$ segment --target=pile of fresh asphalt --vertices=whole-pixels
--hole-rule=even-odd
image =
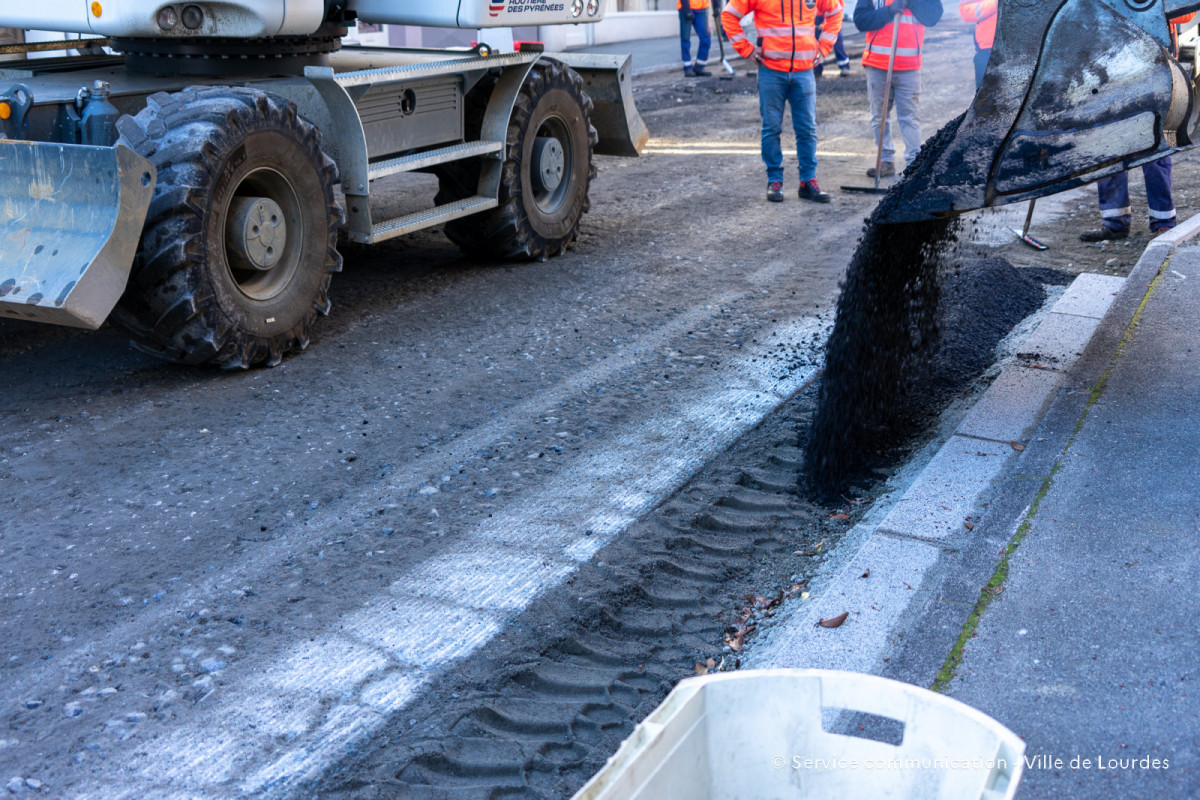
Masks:
[[[712,658],[717,669],[739,669],[741,655],[726,644],[726,636],[749,620],[760,629],[791,604],[803,601],[794,587],[805,584],[820,562],[880,492],[887,471],[868,472],[839,506],[822,505],[795,489],[802,476],[803,448],[817,403],[817,386],[810,385],[710,464],[647,518],[635,524],[565,583],[537,600],[486,648],[451,670],[377,737],[310,788],[323,798],[565,798],[577,791],[678,681]],[[894,416],[908,420],[910,437],[889,452],[894,463],[906,448],[922,445],[940,409],[967,390],[994,361],[997,342],[1043,301],[1043,282],[1062,282],[1057,274],[1016,269],[998,257],[960,266],[945,258],[936,282],[940,298],[935,325],[941,336],[920,380],[912,381]],[[784,602],[765,609],[761,601],[784,595]]]
[[[818,405],[812,427],[804,441],[806,470],[800,487],[820,500],[834,501],[872,469],[891,462],[928,426],[961,387],[981,374],[992,361],[996,341],[1045,299],[1037,279],[1047,280],[1047,274],[1023,277],[1004,259],[989,259],[963,268],[957,242],[959,218],[938,218],[891,224],[886,222],[902,203],[920,202],[905,194],[908,181],[922,180],[957,134],[960,116],[927,141],[901,181],[890,189],[866,222],[839,295],[834,328],[828,340]]]

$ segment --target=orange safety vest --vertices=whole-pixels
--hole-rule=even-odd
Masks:
[[[693,10],[702,10],[710,7],[710,0],[689,0],[689,7]],[[682,0],[677,0],[677,10],[682,10]]]
[[[756,46],[750,42],[741,25],[742,18],[753,11],[755,28],[763,50],[763,66],[776,71],[793,72],[811,70],[818,59],[831,54],[842,26],[844,7],[842,0],[730,0],[723,11],[721,19],[723,28],[733,46],[743,58],[750,58]],[[815,17],[819,14],[824,16],[821,37],[817,39]]]
[[[895,18],[882,29],[865,33],[867,45],[863,55],[863,65],[886,70],[889,62],[892,44],[894,24],[899,21],[899,37],[897,46],[894,70],[899,71],[920,69],[922,64],[921,55],[924,40],[925,26],[919,23],[911,11],[906,9],[902,14]],[[883,5],[891,5],[892,0],[887,0]],[[879,0],[874,0],[879,8]]]
[[[977,46],[981,49],[991,49],[993,45],[997,22],[997,0],[980,0],[980,2],[966,2],[959,6],[960,16],[964,21],[976,23],[974,35]]]

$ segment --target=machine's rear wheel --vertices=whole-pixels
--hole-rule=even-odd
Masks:
[[[582,216],[589,208],[589,185],[596,172],[591,155],[598,136],[590,121],[592,102],[584,90],[582,78],[559,61],[544,58],[534,66],[518,94],[508,125],[498,207],[490,211],[446,223],[446,235],[466,251],[483,256],[516,259],[543,259],[560,253],[576,240]],[[445,203],[476,194],[480,166],[477,160],[472,164],[456,164],[439,172],[440,188],[437,203]],[[482,86],[468,98],[468,128],[477,134],[490,86]]]
[[[113,319],[131,331],[143,348],[167,360],[192,364],[211,363],[227,368],[279,363],[286,352],[307,347],[315,316],[329,312],[329,275],[342,267],[335,241],[342,214],[334,195],[338,171],[321,149],[319,132],[283,98],[244,88],[208,87],[150,96],[146,109],[119,122],[121,140],[156,165],[158,178],[134,271]]]

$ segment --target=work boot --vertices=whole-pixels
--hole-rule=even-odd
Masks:
[[[816,179],[801,182],[798,193],[800,199],[813,201],[819,203],[827,203],[831,202],[831,197],[828,193],[821,190]]]
[[[890,177],[895,175],[896,173],[894,162],[888,161],[882,161],[879,170],[879,177]],[[865,172],[868,178],[876,178],[876,169],[872,167]]]
[[[683,73],[685,77],[694,77],[693,67],[690,64],[683,67]]]
[[[1172,229],[1176,227],[1176,222],[1173,220],[1165,223],[1150,226],[1150,232],[1153,234],[1158,234]]]
[[[845,64],[839,65],[839,77],[848,77],[851,71],[850,64]]]
[[[704,65],[698,63],[693,66],[692,73],[693,77],[708,77],[712,75],[712,73],[706,70]]]
[[[1080,241],[1091,243],[1109,240],[1122,240],[1128,238],[1129,234],[1128,229],[1114,229],[1103,226],[1097,229],[1086,231],[1079,236]]]
[[[767,195],[767,200],[771,202],[781,202],[785,199],[782,190],[782,183],[778,181],[773,181],[768,184]]]

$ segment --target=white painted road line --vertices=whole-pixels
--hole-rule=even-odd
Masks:
[[[812,379],[817,367],[786,368],[791,351],[778,345],[808,345],[825,330],[820,320],[806,319],[776,328],[692,393],[697,402],[679,405],[671,415],[642,420],[594,455],[585,456],[519,505],[489,519],[395,581],[386,592],[366,600],[362,608],[327,624],[323,639],[298,644],[251,679],[225,688],[220,702],[160,740],[143,742],[128,767],[149,784],[208,795],[245,794],[281,797],[300,789],[381,729],[451,663],[480,649],[537,596],[563,582],[577,567],[688,480],[701,467]]]

